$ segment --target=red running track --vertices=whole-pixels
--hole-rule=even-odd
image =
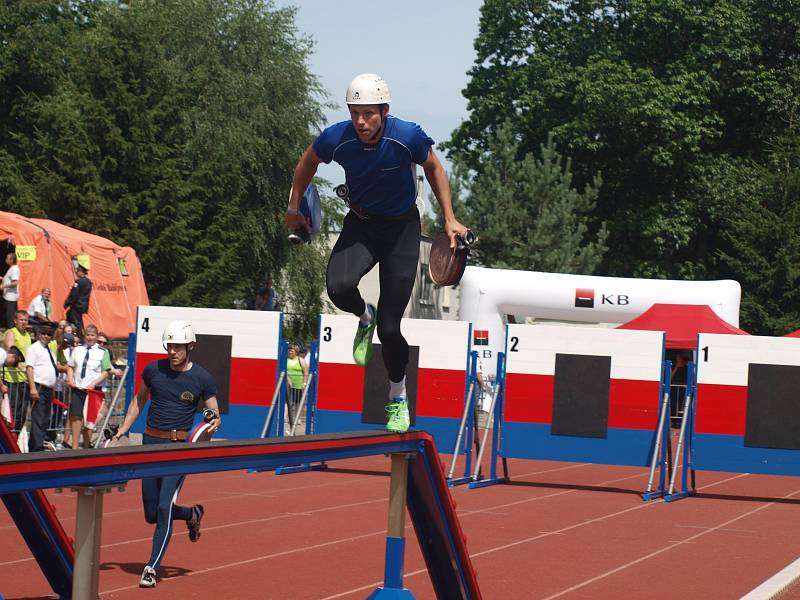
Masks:
[[[646,469],[555,462],[511,460],[512,483],[472,491],[460,486],[452,491],[485,599],[584,598],[738,598],[800,557],[800,478],[698,472],[699,496],[667,504],[660,501],[645,503],[638,497],[648,478]],[[100,586],[102,599],[182,599],[186,598],[306,600],[361,599],[382,583],[389,485],[389,458],[374,457],[333,462],[329,471],[280,476],[239,472],[189,476],[181,494],[182,503],[202,502],[206,508],[202,539],[191,545],[183,524],[178,524],[155,590],[139,590],[137,581],[150,550],[152,527],[143,522],[138,482],[132,482],[126,492],[106,495]],[[0,516],[0,590],[6,599],[50,598],[50,589],[5,511]],[[434,598],[409,518],[405,584],[419,600]],[[75,494],[47,492],[68,532],[74,532]],[[793,589],[782,598],[800,598],[800,589]]]

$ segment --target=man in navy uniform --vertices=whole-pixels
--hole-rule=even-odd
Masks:
[[[134,402],[130,403],[125,419],[114,437],[117,440],[126,433],[137,419],[149,397],[151,401],[147,414],[147,420],[142,444],[179,443],[187,440],[198,406],[201,402],[214,413],[209,433],[216,432],[221,424],[216,396],[217,388],[211,374],[201,366],[192,362],[190,355],[196,344],[196,337],[191,325],[185,321],[171,321],[163,332],[162,341],[169,357],[149,363],[143,370],[142,381]],[[139,585],[148,588],[156,586],[156,575],[172,534],[172,520],[184,520],[187,524],[190,541],[195,542],[200,538],[200,524],[205,510],[199,503],[191,507],[180,506],[175,503],[185,476],[176,475],[142,480],[142,494],[146,522],[156,525],[151,555],[143,571]]]

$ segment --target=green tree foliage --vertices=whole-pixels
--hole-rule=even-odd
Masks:
[[[327,236],[323,233],[313,238],[311,244],[303,244],[292,249],[287,263],[280,275],[277,284],[285,319],[284,326],[284,337],[288,340],[297,340],[306,343],[317,337],[318,315],[330,311],[333,307],[324,300],[320,290],[325,289],[325,277],[328,251]]]
[[[771,145],[769,161],[763,165],[751,160],[743,160],[736,163],[727,162],[719,165],[718,177],[708,178],[706,190],[710,199],[715,200],[722,195],[735,197],[737,211],[719,215],[723,226],[720,236],[719,262],[747,291],[742,302],[742,319],[752,331],[764,334],[781,335],[800,327],[800,194],[800,130],[795,123],[791,129],[776,138]]]
[[[660,277],[716,277],[732,275],[730,260],[719,261],[733,224],[719,217],[740,214],[742,198],[719,178],[729,166],[753,164],[766,168],[771,157],[769,142],[786,130],[791,104],[800,89],[800,5],[796,0],[671,0],[657,3],[650,0],[487,0],[483,3],[476,58],[465,93],[471,115],[455,132],[449,144],[450,155],[480,174],[492,135],[507,120],[520,141],[522,153],[533,151],[552,133],[562,152],[573,159],[576,188],[581,189],[600,171],[604,176],[594,216],[608,224],[610,248],[599,271],[612,275]],[[709,199],[705,192],[709,186],[725,191]],[[766,272],[742,278],[752,282]],[[740,247],[736,258],[747,264]],[[745,295],[755,292],[746,282]]]
[[[480,161],[480,169],[469,183],[469,198],[466,204],[469,222],[479,234],[480,240],[475,249],[477,258],[486,265],[505,268],[570,273],[592,273],[599,263],[605,251],[606,227],[600,226],[596,232],[590,231],[591,220],[589,216],[594,208],[601,182],[599,175],[580,192],[573,188],[571,164],[560,155],[551,138],[540,149],[541,160],[528,153],[521,153],[518,142],[509,125],[503,125],[489,140]]]
[[[0,200],[7,209],[48,217],[132,245],[140,256],[152,302],[165,304],[230,307],[236,298],[249,297],[266,272],[278,273],[289,257],[283,215],[294,165],[322,119],[319,82],[306,68],[311,42],[297,35],[292,9],[278,9],[263,0],[141,0],[127,5],[104,2],[31,2],[6,5],[5,43],[0,46],[0,74],[5,103],[0,114]]]

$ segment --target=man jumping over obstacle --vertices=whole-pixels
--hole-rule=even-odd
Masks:
[[[387,430],[395,432],[407,432],[410,421],[407,403],[406,376],[409,348],[401,332],[401,320],[411,295],[417,271],[421,230],[419,214],[415,204],[415,165],[420,164],[440,205],[451,247],[456,247],[456,235],[465,236],[467,229],[454,216],[447,175],[432,148],[434,142],[417,124],[389,115],[390,90],[385,80],[376,74],[361,74],[352,79],[345,96],[351,118],[326,128],[306,150],[296,166],[285,222],[291,231],[307,226],[299,210],[301,198],[321,162],[330,163],[333,159],[345,169],[349,208],[339,238],[332,251],[327,268],[327,293],[336,306],[359,317],[359,325],[353,346],[353,358],[357,365],[366,366],[372,352],[372,336],[376,326],[390,383]],[[360,279],[379,263],[380,295],[377,308],[366,304],[357,287]]]
[[[215,415],[208,433],[216,432],[221,424],[216,396],[217,389],[212,377],[204,368],[190,360],[190,354],[196,344],[196,337],[191,325],[184,321],[173,321],[168,324],[162,335],[162,340],[169,358],[149,363],[143,370],[141,385],[136,396],[136,401],[131,403],[123,423],[113,438],[117,440],[126,433],[137,419],[149,396],[151,400],[142,444],[175,443],[187,440],[199,402],[203,401],[206,408],[211,409]],[[143,571],[139,585],[148,588],[156,586],[156,574],[172,534],[172,520],[186,520],[190,542],[196,542],[200,536],[200,525],[205,510],[199,503],[190,508],[175,504],[185,475],[142,479],[142,495],[146,522],[156,524],[151,555]]]

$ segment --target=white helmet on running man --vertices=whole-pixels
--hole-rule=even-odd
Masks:
[[[162,342],[166,348],[167,344],[186,344],[196,342],[196,338],[195,333],[191,325],[187,321],[179,320],[169,322],[162,335]]]
[[[346,104],[359,105],[386,104],[391,102],[391,96],[388,84],[380,75],[369,73],[364,73],[356,76],[350,83],[347,89],[346,96]]]

